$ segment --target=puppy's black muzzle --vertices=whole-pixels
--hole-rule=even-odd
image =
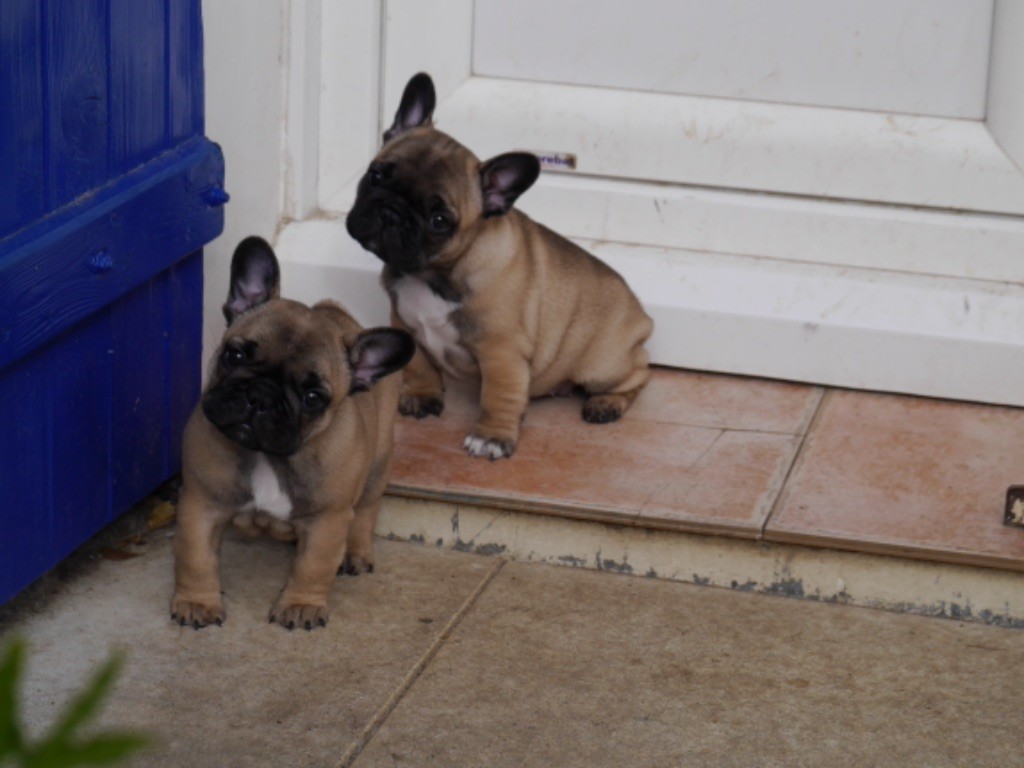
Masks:
[[[289,455],[297,451],[301,444],[301,421],[298,409],[292,406],[286,394],[278,384],[267,379],[259,378],[240,381],[226,381],[203,396],[202,409],[208,420],[230,439],[248,449],[276,455]]]
[[[423,234],[424,226],[410,206],[397,195],[376,194],[368,198],[360,197],[346,219],[347,232],[365,249],[373,253],[384,262],[404,272],[414,272],[425,267]]]
[[[402,217],[399,211],[395,208],[386,204],[381,204],[375,210],[376,215],[382,229],[387,228],[402,227]]]

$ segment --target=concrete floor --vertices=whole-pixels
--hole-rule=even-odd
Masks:
[[[171,624],[166,611],[172,586],[171,527],[151,533],[131,559],[110,559],[110,550],[89,550],[74,563],[0,612],[0,640],[18,633],[29,640],[31,665],[23,685],[26,725],[38,734],[112,647],[128,651],[125,669],[99,725],[142,729],[156,736],[159,746],[131,764],[142,766],[659,766],[1004,766],[1021,764],[1020,690],[1024,689],[1024,634],[1018,631],[563,567],[529,564],[417,544],[379,541],[377,574],[338,578],[327,629],[289,632],[265,620],[288,569],[293,549],[277,542],[228,540],[223,557],[228,620],[224,627],[196,631]]]

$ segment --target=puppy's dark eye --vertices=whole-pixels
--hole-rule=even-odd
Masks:
[[[367,174],[367,177],[370,184],[374,186],[378,185],[385,179],[383,174],[378,168],[370,168]]]
[[[309,389],[304,392],[302,396],[302,405],[304,410],[308,413],[314,413],[324,409],[328,402],[327,394],[318,389]]]
[[[450,219],[445,214],[439,213],[435,213],[430,216],[429,225],[431,230],[439,233],[448,231],[452,226]]]
[[[224,367],[230,369],[236,368],[246,361],[246,353],[242,348],[236,347],[228,347],[221,353],[221,362]]]

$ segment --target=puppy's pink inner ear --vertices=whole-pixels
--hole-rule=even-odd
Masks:
[[[409,334],[398,330],[387,328],[377,328],[362,332],[349,353],[349,359],[352,371],[352,382],[349,391],[356,392],[368,389],[380,379],[408,364],[415,350],[415,344]]]
[[[229,303],[229,307],[236,312],[242,312],[259,304],[263,303],[269,299],[269,291],[263,283],[256,280],[249,280],[239,283],[236,287],[231,299]]]
[[[539,162],[533,154],[520,152],[514,152],[500,155],[484,163],[479,170],[484,217],[506,214],[518,197],[536,181],[540,171]]]
[[[356,358],[353,362],[353,375],[352,388],[358,390],[368,389],[380,378],[388,372],[388,357],[385,350],[371,345],[363,345]]]
[[[482,176],[482,185],[485,211],[489,213],[502,213],[507,210],[508,204],[507,200],[509,191],[513,186],[516,176],[515,170],[511,168],[492,167],[484,170]]]

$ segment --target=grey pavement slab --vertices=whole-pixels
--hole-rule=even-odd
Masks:
[[[100,725],[137,728],[157,737],[158,748],[131,763],[140,766],[335,766],[496,562],[479,556],[454,555],[423,547],[378,541],[377,573],[356,577],[339,577],[331,596],[331,618],[326,629],[288,631],[267,622],[267,613],[285,580],[294,550],[289,544],[266,540],[226,540],[223,561],[223,586],[228,614],[226,625],[197,631],[172,624],[167,613],[173,580],[170,540],[159,531],[142,557],[105,561],[63,584],[42,611],[7,620],[3,635],[18,633],[29,641],[30,668],[22,689],[27,699],[26,724],[33,733],[52,722],[59,708],[114,647],[127,651],[126,665]]]
[[[408,766],[665,766],[1001,766],[1021,764],[1024,742],[1019,703],[1024,676],[1024,635],[1017,631],[854,608],[549,566],[509,563],[503,568],[354,763],[357,768]]]
[[[0,639],[18,632],[31,642],[26,720],[38,733],[112,647],[128,651],[126,668],[100,725],[140,728],[157,736],[159,747],[135,761],[135,766],[588,766],[1004,766],[1020,764],[1019,692],[1024,682],[1024,633],[1010,630],[576,569],[504,561],[422,545],[380,541],[377,574],[338,579],[327,630],[289,632],[266,622],[267,611],[284,580],[292,554],[290,546],[271,541],[228,541],[223,575],[229,622],[200,632],[171,625],[166,613],[172,582],[169,538],[157,531],[138,558],[98,561],[52,586],[47,599],[15,603],[22,612],[0,618]]]

